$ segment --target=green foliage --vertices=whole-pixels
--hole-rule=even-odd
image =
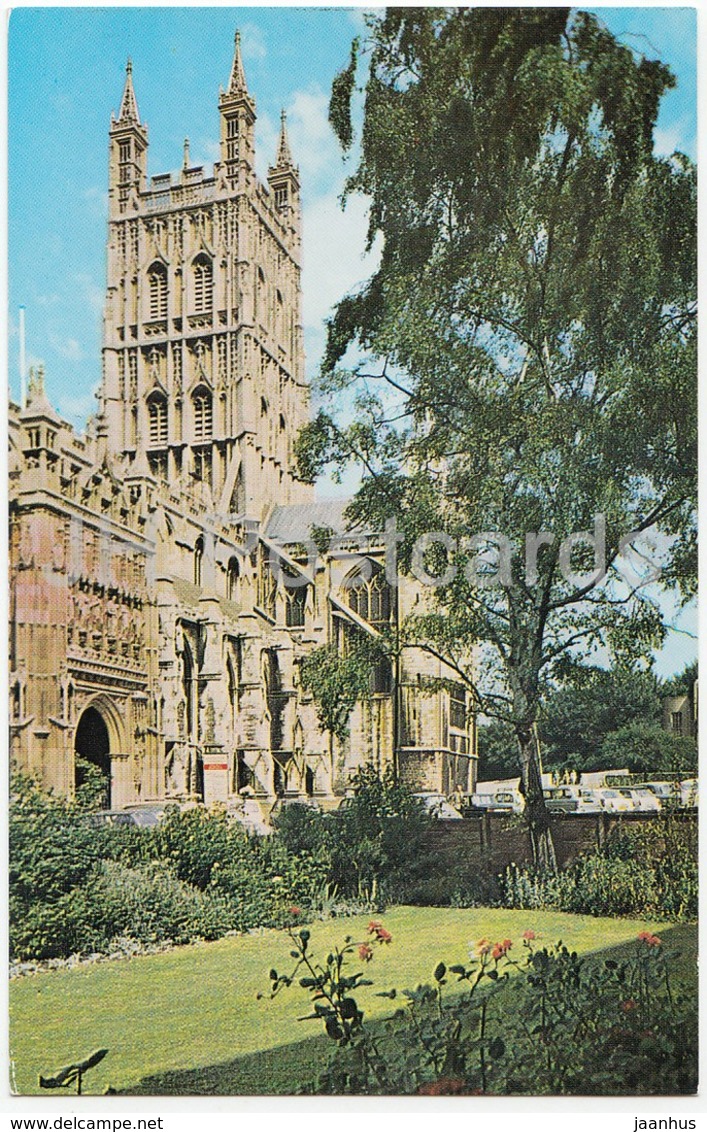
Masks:
[[[313,694],[320,726],[342,742],[349,736],[349,716],[357,702],[369,698],[371,674],[371,648],[361,640],[343,656],[335,646],[328,645],[317,648],[303,657],[300,666],[301,685],[304,691]]]
[[[698,662],[694,661],[685,665],[681,672],[666,680],[662,683],[661,690],[663,696],[670,696],[687,695],[694,703],[695,685],[698,678]]]
[[[478,695],[491,714],[506,718],[515,730],[532,827],[546,830],[534,737],[543,687],[562,673],[569,653],[587,657],[600,645],[623,663],[649,655],[666,631],[660,613],[641,585],[628,596],[615,571],[621,540],[629,532],[651,528],[667,537],[662,582],[688,596],[693,591],[696,478],[696,174],[684,156],[654,157],[652,136],[661,97],[675,82],[668,69],[619,43],[594,15],[572,9],[392,8],[370,16],[366,49],[368,65],[360,161],[347,186],[369,199],[369,243],[382,236],[380,264],[366,286],[341,300],[329,325],[322,386],[336,392],[345,384],[338,366],[352,344],[366,356],[348,376],[348,387],[369,386],[369,373],[396,398],[393,415],[384,396],[362,396],[351,424],[323,412],[303,435],[302,452],[309,475],[352,461],[366,471],[352,516],[380,531],[387,517],[397,518],[402,568],[409,567],[412,545],[422,532],[443,531],[459,542],[454,581],[435,590],[433,610],[405,624],[406,639],[463,666],[472,642],[484,651]],[[608,578],[578,586],[560,570],[559,543],[572,533],[591,530],[598,514],[605,518]],[[481,531],[501,531],[514,548],[507,583],[481,586],[464,571],[493,574],[460,540]],[[538,555],[536,581],[527,581],[522,553],[527,534],[544,531],[555,537]],[[337,79],[334,114],[348,128],[340,103],[349,88]],[[576,552],[574,568],[594,572],[586,552]]]
[[[647,777],[659,774],[681,774],[686,777],[697,773],[698,751],[696,739],[685,736],[679,736],[665,730],[657,722],[645,721],[635,721],[607,735],[601,744],[601,766],[626,766],[632,772],[643,774]]]
[[[430,867],[431,853],[425,844],[425,836],[430,820],[421,801],[413,797],[406,785],[397,782],[391,769],[382,776],[369,765],[358,771],[352,780],[353,796],[346,799],[338,810],[327,818],[330,840],[330,878],[344,894],[358,895],[380,891],[383,897],[404,903],[408,888],[424,877]]]
[[[105,772],[88,760],[77,755],[75,760],[76,768],[76,781],[75,802],[80,809],[90,811],[103,809],[107,807],[109,794],[109,783]]]
[[[626,766],[626,757],[619,742],[604,748],[605,741],[623,728],[635,725],[658,725],[661,717],[661,693],[658,680],[652,672],[635,671],[617,666],[607,669],[585,666],[576,666],[561,686],[548,692],[544,699],[540,724],[541,736],[545,752],[544,765],[548,768],[586,770]],[[661,766],[659,762],[650,765],[651,770]]]
[[[13,921],[31,904],[48,904],[57,900],[73,888],[86,882],[101,860],[107,841],[105,829],[92,827],[77,808],[68,802],[45,795],[28,777],[16,776],[12,781],[9,826],[9,872],[11,915]]]
[[[302,1091],[339,1094],[511,1094],[538,1095],[691,1093],[696,1089],[696,1010],[675,975],[677,953],[664,947],[661,939],[649,931],[640,932],[632,954],[603,962],[580,956],[562,943],[540,946],[535,931],[524,931],[521,952],[516,956],[512,939],[477,942],[464,962],[437,961],[428,984],[404,990],[393,988],[377,992],[391,1003],[392,1013],[382,1027],[368,1025],[356,997],[357,988],[371,984],[362,971],[347,973],[356,952],[361,966],[374,960],[373,941],[390,943],[391,936],[378,921],[369,924],[370,942],[354,943],[349,937],[323,961],[316,960],[309,931],[292,932],[294,969],[286,975],[270,970],[271,997],[298,982],[314,1009],[300,1020],[318,1020],[337,1045],[328,1067]]]
[[[398,782],[391,769],[382,775],[370,764],[356,772],[351,781],[352,795],[346,798],[335,812],[324,814],[303,806],[286,806],[274,820],[277,837],[291,854],[302,857],[306,852],[326,866],[325,880],[338,894],[340,902],[353,899],[372,903],[379,899],[401,902],[414,898],[433,870],[433,858],[425,839],[431,820],[421,800],[414,797],[406,786]]]
[[[518,776],[518,745],[513,729],[508,723],[501,720],[494,720],[479,726],[477,734],[478,750],[478,779],[482,781],[510,778]]]
[[[179,879],[204,890],[209,886],[215,866],[229,859],[231,855],[240,857],[247,837],[238,823],[228,821],[224,812],[212,813],[201,808],[195,808],[182,812],[176,807],[171,807],[154,832],[155,854],[169,864],[174,873]]]
[[[352,42],[350,62],[347,67],[340,72],[333,81],[329,110],[329,120],[344,151],[350,148],[353,138],[353,129],[351,119],[351,98],[354,87],[358,49],[358,38]]]
[[[644,824],[626,827],[608,840],[601,850],[581,857],[565,870],[555,875],[548,875],[535,869],[510,865],[500,879],[501,899],[504,906],[513,908],[548,909],[594,915],[646,915],[674,921],[695,919],[697,915],[698,867],[696,823],[676,815],[662,815],[660,819]]]

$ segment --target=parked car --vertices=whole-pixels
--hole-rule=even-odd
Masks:
[[[429,814],[440,820],[462,820],[462,815],[448,800],[444,794],[431,792],[423,792],[412,795],[416,798],[421,800]]]
[[[595,790],[573,784],[561,786],[543,790],[547,808],[550,812],[563,813],[595,813],[600,811],[602,806]]]
[[[633,812],[635,809],[633,801],[627,791],[608,788],[598,790],[597,792],[601,808],[607,812]]]
[[[97,811],[89,816],[91,823],[98,826],[105,824],[117,826],[123,825],[132,826],[142,829],[153,828],[158,825],[164,814],[166,808],[159,806],[145,807],[127,810],[107,810]]]
[[[659,812],[661,809],[661,801],[654,793],[649,790],[639,787],[633,787],[619,790],[621,794],[628,797],[632,800],[635,810],[642,812]]]
[[[500,789],[492,792],[474,793],[471,799],[472,807],[496,812],[515,813],[522,813],[524,808],[524,800],[519,791],[508,789]]]
[[[672,781],[659,781],[657,782],[649,782],[643,783],[636,787],[638,789],[649,791],[660,801],[661,809],[672,808],[678,807],[681,803],[680,783]]]
[[[681,805],[685,807],[694,807],[698,806],[698,778],[691,778],[680,781],[680,793]]]

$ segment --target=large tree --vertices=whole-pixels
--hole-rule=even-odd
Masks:
[[[370,200],[369,243],[381,248],[378,270],[360,290],[341,299],[329,324],[321,388],[337,396],[356,386],[355,416],[320,412],[298,442],[301,475],[310,478],[353,457],[365,473],[350,514],[380,527],[393,515],[403,536],[401,567],[438,575],[451,567],[423,614],[405,623],[402,644],[423,645],[448,661],[472,691],[479,708],[513,725],[536,860],[552,865],[554,856],[540,782],[537,719],[542,688],[577,654],[607,644],[616,656],[650,650],[663,632],[660,611],[638,571],[628,584],[616,579],[623,539],[631,532],[656,531],[662,536],[663,582],[691,591],[696,450],[695,361],[695,171],[684,155],[661,160],[653,154],[653,130],[662,93],[674,83],[668,68],[621,45],[592,15],[568,9],[398,8],[371,15],[362,50],[333,84],[330,118],[345,149],[353,142],[351,101],[360,67],[366,66],[360,157],[346,189]],[[585,546],[575,545],[571,562],[585,577],[568,577],[568,536],[596,529],[606,545],[607,579]],[[415,559],[414,542],[430,530],[446,532],[448,546],[433,545]],[[509,543],[490,538],[467,538],[498,531]]]

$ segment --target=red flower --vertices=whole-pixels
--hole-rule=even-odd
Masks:
[[[301,914],[301,909],[296,906],[291,906],[288,910],[289,915],[295,917],[299,917]]]
[[[392,938],[391,934],[387,931],[379,921],[371,921],[368,926],[368,933],[375,935],[378,942],[389,943]]]
[[[644,930],[638,933],[638,939],[643,942],[648,946],[654,947],[658,947],[662,945],[662,940],[652,932]]]
[[[362,943],[358,949],[359,958],[363,961],[368,962],[373,958],[373,951],[370,945],[366,943]]]
[[[495,944],[491,953],[493,959],[497,960],[507,955],[512,946],[512,942],[510,939],[506,939]]]
[[[418,1095],[434,1096],[453,1095],[458,1095],[464,1093],[465,1089],[465,1083],[463,1080],[449,1077],[440,1077],[437,1081],[431,1082],[421,1085],[418,1091]]]
[[[628,999],[621,1003],[621,1008],[626,1014],[636,1009],[637,1005],[634,999]]]
[[[522,937],[524,940],[529,942],[535,940],[537,937],[536,933],[532,930],[527,930],[523,933]]]

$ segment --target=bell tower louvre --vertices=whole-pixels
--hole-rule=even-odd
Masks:
[[[130,60],[118,115],[110,123],[108,268],[103,341],[102,409],[106,423],[109,452],[127,457],[131,477],[145,474],[169,484],[197,485],[217,512],[260,519],[271,505],[307,502],[312,491],[292,476],[292,443],[308,414],[301,323],[299,177],[290,150],[284,112],[275,162],[269,169],[267,186],[256,176],[254,136],[256,104],[248,90],[237,32],[228,87],[219,93],[220,159],[211,172],[191,164],[188,138],[180,172],[147,176],[148,131],[139,114]]]

